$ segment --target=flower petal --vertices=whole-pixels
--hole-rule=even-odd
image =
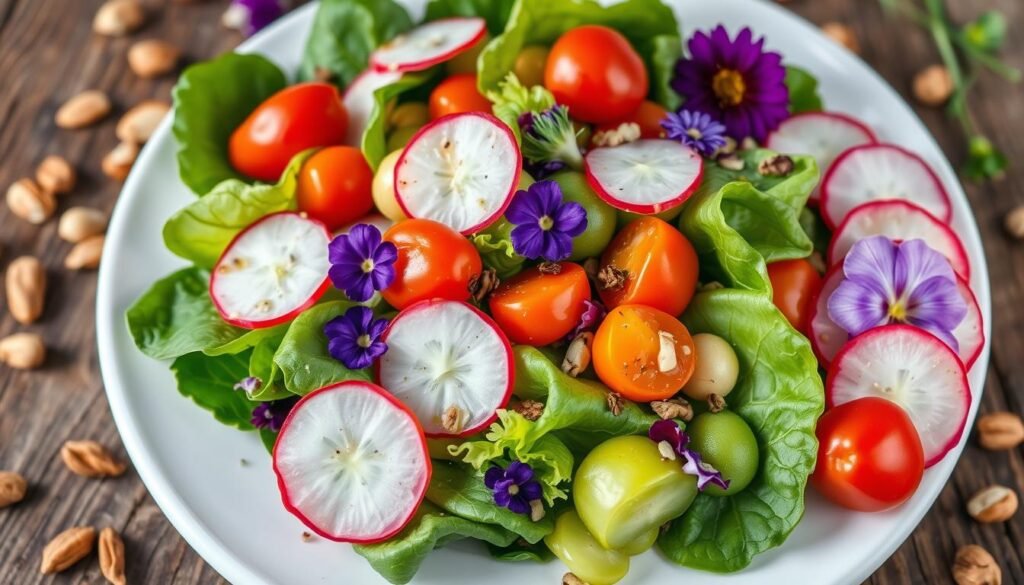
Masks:
[[[505,216],[508,221],[514,224],[519,225],[527,224],[536,222],[542,214],[535,197],[525,190],[519,190],[515,195],[505,212]]]
[[[834,322],[851,335],[857,335],[867,330],[888,322],[888,301],[876,287],[866,285],[862,280],[855,280],[848,278],[842,281],[827,301],[828,315]]]
[[[581,234],[586,230],[588,223],[588,219],[586,211],[584,207],[578,203],[574,202],[566,202],[559,207],[554,216],[554,229],[562,232],[572,237],[575,237]]]
[[[525,500],[528,502],[534,500],[539,500],[542,496],[542,488],[538,481],[528,481],[520,486],[520,492]]]
[[[858,282],[865,287],[874,289],[890,303],[896,299],[893,284],[893,276],[897,253],[897,247],[890,239],[884,236],[875,236],[858,241],[851,249],[843,263],[843,271],[846,278]]]
[[[947,258],[927,245],[923,240],[914,239],[900,243],[896,251],[893,275],[893,288],[897,295],[903,297],[914,295],[914,289],[923,282],[935,277],[941,277],[947,279],[955,288],[956,276]]]
[[[534,474],[532,468],[527,464],[517,461],[512,461],[506,471],[506,477],[510,478],[517,484],[521,486],[532,479]]]
[[[510,500],[507,505],[507,508],[511,511],[518,514],[527,514],[530,510],[529,504],[527,502],[523,497],[519,496],[510,497]]]
[[[919,284],[913,291],[907,302],[907,321],[931,330],[935,328],[951,332],[965,319],[968,310],[967,303],[959,291],[955,283],[941,276],[935,276]]]
[[[484,475],[484,485],[488,488],[493,490],[498,481],[504,478],[504,471],[501,467],[493,466],[488,468]]]
[[[537,259],[542,256],[544,244],[544,236],[545,232],[535,223],[524,223],[514,228],[511,232],[511,237],[515,252],[528,259]]]

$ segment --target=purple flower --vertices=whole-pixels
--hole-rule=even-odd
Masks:
[[[284,399],[266,402],[262,402],[253,409],[252,414],[251,423],[258,429],[266,429],[274,432],[278,432],[291,410],[298,401],[300,397],[291,397]]]
[[[328,340],[328,351],[330,355],[341,362],[349,369],[359,369],[366,368],[387,351],[387,345],[380,339],[389,322],[385,319],[374,319],[374,312],[365,306],[353,306],[342,315],[332,319],[324,325],[324,332]]]
[[[572,252],[572,239],[584,232],[587,226],[587,217],[585,209],[579,204],[574,202],[564,202],[560,186],[552,181],[539,181],[530,186],[526,191],[518,191],[505,214],[507,220],[516,226],[511,233],[514,250],[520,255],[529,259],[540,259],[555,262],[568,258]]]
[[[682,455],[689,441],[688,437],[677,424],[672,420],[659,420],[651,425],[648,435],[651,440],[657,444],[667,442],[672,451],[678,455]]]
[[[673,420],[661,420],[654,423],[649,430],[649,438],[657,444],[663,455],[673,459],[678,456],[683,460],[682,470],[686,473],[697,477],[697,486],[700,491],[704,490],[708,483],[712,483],[724,489],[728,488],[730,482],[722,477],[721,473],[708,463],[703,462],[699,454],[695,451],[688,448],[689,438]]]
[[[908,323],[929,331],[957,351],[958,343],[952,332],[967,315],[967,303],[958,291],[955,274],[948,260],[921,240],[910,240],[897,243],[884,236],[876,236],[859,241],[851,249],[843,264],[844,279],[828,299],[829,317],[853,337],[876,326],[894,323]]]
[[[567,167],[578,169],[583,168],[583,157],[578,144],[579,133],[569,116],[568,107],[561,105],[554,105],[540,112],[525,112],[516,119],[520,127],[522,138],[522,152],[526,169],[535,178],[542,178]]]
[[[288,8],[288,2],[284,0],[233,0],[222,17],[222,23],[225,27],[242,31],[244,35],[249,36],[257,32],[271,23],[286,12]]]
[[[580,334],[586,331],[594,331],[607,314],[605,307],[600,302],[587,299],[584,302],[584,310],[579,321],[574,329],[569,334],[565,339],[570,342]]]
[[[241,390],[250,395],[259,390],[262,386],[262,380],[257,377],[250,376],[241,380],[233,386],[233,390]]]
[[[361,302],[369,300],[376,291],[382,290],[391,284],[395,277],[394,264],[397,258],[397,248],[392,242],[382,242],[381,232],[377,227],[367,224],[356,224],[348,233],[336,237],[329,245],[329,258],[331,265],[329,276],[335,287],[344,291],[351,300]]]
[[[679,141],[692,148],[705,157],[709,157],[717,150],[726,145],[725,134],[727,128],[706,113],[700,112],[692,112],[682,108],[678,113],[669,113],[660,123],[665,130],[667,138]]]
[[[760,142],[785,119],[789,117],[789,92],[785,82],[786,71],[779,53],[763,51],[764,38],[754,41],[750,28],[743,28],[733,41],[722,25],[708,33],[696,32],[688,44],[690,57],[681,59],[676,64],[674,77],[671,83],[674,90],[684,98],[686,110],[705,113],[724,124],[728,135],[738,140],[751,137]]]
[[[682,456],[685,461],[682,469],[686,473],[697,477],[697,486],[699,491],[703,491],[710,482],[724,490],[729,488],[730,481],[723,478],[721,473],[709,464],[702,461],[700,455],[695,451],[691,449],[684,449]]]
[[[484,477],[485,486],[493,491],[494,502],[498,505],[519,514],[529,514],[531,510],[531,502],[540,500],[542,496],[542,490],[540,485],[534,478],[534,472],[529,465],[518,461],[512,461],[506,469],[496,465],[488,469]]]

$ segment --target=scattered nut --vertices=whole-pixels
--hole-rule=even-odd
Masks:
[[[795,164],[792,158],[786,155],[775,155],[764,159],[758,165],[758,173],[764,176],[775,177],[780,177],[788,175],[794,170]]]
[[[76,182],[76,171],[68,161],[62,157],[55,155],[45,157],[36,170],[36,180],[41,188],[55,194],[65,194],[73,190]]]
[[[98,547],[100,569],[102,574],[111,585],[126,585],[124,544],[120,535],[112,527],[106,527],[100,532]]]
[[[952,576],[957,585],[1001,585],[1002,581],[1001,570],[991,554],[982,547],[973,544],[961,547],[957,552],[952,571]]]
[[[481,303],[499,286],[500,281],[494,269],[486,268],[480,274],[472,276],[469,281],[468,286],[471,297],[476,303]]]
[[[70,567],[91,553],[96,539],[96,530],[91,527],[73,527],[59,534],[46,545],[43,551],[40,569],[42,574],[51,574],[60,572]]]
[[[161,121],[172,108],[169,104],[155,100],[147,100],[133,107],[122,116],[115,129],[116,136],[124,143],[142,144],[148,141]]]
[[[542,501],[538,499],[529,501],[530,509],[530,519],[534,522],[538,522],[544,518],[546,514]]]
[[[528,420],[535,421],[539,419],[543,413],[544,409],[544,404],[538,401],[527,399],[513,406],[512,410],[518,413]]]
[[[1005,218],[1004,225],[1007,232],[1016,239],[1024,239],[1024,205],[1017,207],[1009,212]]]
[[[95,235],[87,238],[77,243],[69,252],[65,259],[64,264],[66,268],[71,270],[90,269],[96,269],[100,264],[103,246],[105,241],[105,235]]]
[[[18,322],[24,324],[32,324],[42,315],[47,281],[45,269],[39,260],[31,256],[22,256],[12,261],[8,267],[5,280],[9,311]]]
[[[718,413],[725,409],[726,403],[724,399],[721,395],[714,393],[710,393],[707,397],[708,408],[711,413]]]
[[[689,402],[682,398],[674,398],[664,401],[652,401],[650,405],[653,411],[663,420],[678,419],[685,421],[690,421],[693,417],[693,409]]]
[[[1018,495],[1012,490],[1004,486],[995,485],[979,490],[967,503],[967,510],[970,516],[979,522],[986,523],[1004,522],[1014,515],[1018,507]]]
[[[557,275],[561,273],[562,267],[560,263],[555,262],[543,261],[537,265],[537,269],[541,274],[550,275]]]
[[[56,199],[52,193],[43,189],[33,180],[29,178],[24,178],[17,181],[8,188],[6,195],[7,204],[13,214],[33,224],[42,224],[52,216],[56,209]]]
[[[103,172],[110,178],[119,181],[124,181],[127,177],[138,155],[139,151],[138,145],[132,142],[121,142],[109,153],[102,159],[101,166]]]
[[[109,36],[123,36],[131,33],[140,28],[145,20],[145,13],[141,4],[136,0],[109,0],[98,9],[93,21],[93,30],[98,34]]]
[[[858,39],[852,29],[848,26],[838,22],[828,22],[821,26],[822,32],[831,39],[838,44],[845,47],[852,52],[856,54],[861,54],[861,47]]]
[[[620,393],[614,392],[609,392],[606,397],[607,406],[614,417],[620,415],[626,403]]]
[[[571,572],[567,572],[562,578],[562,585],[590,585],[584,581]]]
[[[572,377],[577,377],[590,366],[591,356],[591,349],[594,337],[593,333],[589,332],[582,332],[574,338],[568,347],[561,366],[562,371]]]
[[[740,157],[734,153],[721,156],[716,161],[718,165],[727,170],[736,171],[742,171],[745,167],[745,161]]]
[[[443,413],[441,419],[441,426],[450,433],[457,434],[463,430],[466,416],[465,411],[457,406],[453,405],[447,408]]]
[[[87,90],[71,98],[58,109],[55,115],[55,122],[58,127],[65,129],[77,129],[89,126],[99,121],[108,115],[112,108],[111,101],[104,92],[97,90]]]
[[[939,65],[932,65],[918,73],[913,79],[913,93],[916,99],[924,105],[933,107],[940,106],[948,101],[954,90],[953,80],[946,67]]]
[[[10,367],[17,369],[33,369],[42,365],[46,356],[46,349],[41,336],[35,333],[22,332],[13,334],[4,338],[0,339],[0,361]]]
[[[629,276],[629,272],[625,269],[621,269],[612,264],[608,264],[599,270],[597,274],[597,279],[601,290],[610,290],[612,291],[621,289],[624,285]]]
[[[92,236],[102,234],[106,228],[107,222],[106,214],[96,209],[80,206],[70,208],[62,214],[58,224],[58,234],[61,239],[71,243],[77,243]]]
[[[641,132],[639,124],[632,122],[624,122],[612,129],[596,131],[592,137],[591,142],[594,147],[612,147],[636,141],[641,138]]]
[[[127,470],[127,465],[117,459],[104,447],[94,440],[66,441],[59,452],[61,458],[70,471],[80,476],[93,478],[114,477],[122,475]]]
[[[7,471],[0,471],[0,509],[10,506],[23,500],[27,490],[27,484],[24,478],[18,473]]]
[[[1024,443],[1024,422],[1019,415],[1009,412],[997,412],[984,415],[978,419],[977,425],[979,442],[983,448],[997,451],[1013,449]]]
[[[153,78],[172,72],[175,68],[181,56],[181,51],[177,46],[169,42],[157,39],[149,39],[135,42],[129,49],[127,55],[129,66],[136,75],[143,78]]]
[[[659,351],[657,356],[658,370],[663,373],[669,372],[675,370],[678,365],[678,360],[676,350],[676,339],[669,331],[658,331],[659,345]]]

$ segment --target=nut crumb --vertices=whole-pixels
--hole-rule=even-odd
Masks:
[[[952,569],[952,576],[957,585],[1001,585],[1002,581],[1001,569],[989,552],[980,546],[972,544],[961,547],[957,552]]]
[[[463,428],[465,416],[465,412],[460,408],[458,406],[452,405],[445,410],[442,416],[441,424],[444,429],[449,432],[455,434],[459,433]]]
[[[625,402],[621,395],[616,392],[609,392],[606,397],[607,405],[613,416],[619,416],[623,410]]]
[[[780,154],[769,157],[761,161],[758,166],[758,173],[764,176],[775,177],[781,177],[790,174],[793,170],[795,165],[793,160],[790,156]]]
[[[1018,496],[1012,489],[998,485],[993,485],[979,491],[971,497],[967,504],[968,514],[978,522],[987,523],[1005,522],[1015,515],[1018,508]]]
[[[977,425],[979,442],[983,448],[995,451],[1000,451],[1013,449],[1024,443],[1024,422],[1019,415],[1009,412],[997,412],[987,414],[979,418]]]
[[[584,581],[571,572],[567,572],[562,578],[562,585],[590,585]]]
[[[325,67],[321,66],[316,66],[314,70],[313,77],[314,81],[322,82],[327,83],[333,82],[335,76],[333,72],[329,69]]]
[[[917,73],[913,80],[913,94],[918,101],[926,106],[937,107],[946,103],[954,92],[954,84],[951,76],[947,68],[941,65],[932,65]]]
[[[742,171],[745,167],[745,161],[735,153],[720,156],[716,161],[718,165],[725,169],[733,171]]]
[[[629,271],[617,267],[613,264],[608,264],[601,268],[597,274],[597,279],[601,290],[613,291],[622,289],[629,276]]]
[[[1024,240],[1024,205],[1015,208],[1008,213],[1004,221],[1004,225],[1007,232],[1014,238]]]
[[[842,23],[833,21],[825,23],[821,27],[822,32],[833,41],[846,48],[856,54],[861,54],[861,47],[858,39],[852,28]]]
[[[563,372],[574,378],[578,376],[589,367],[591,359],[591,349],[593,342],[594,334],[590,332],[582,332],[573,339],[566,351],[561,367]]]
[[[512,410],[518,413],[528,420],[531,421],[537,421],[543,413],[544,409],[544,404],[538,401],[527,399],[513,406]]]
[[[554,262],[550,262],[546,261],[540,263],[537,267],[539,272],[542,274],[551,275],[556,275],[561,273],[562,269],[561,264]]]
[[[656,414],[663,420],[678,419],[685,421],[690,421],[693,417],[693,409],[689,402],[683,398],[674,398],[664,401],[652,401],[650,405]]]
[[[478,303],[482,303],[500,284],[500,280],[497,275],[495,270],[488,268],[470,278],[468,285],[469,290],[472,300]]]
[[[623,122],[616,127],[608,130],[600,130],[594,133],[591,142],[594,147],[612,147],[636,141],[641,138],[641,130],[639,124],[632,122]]]
[[[305,542],[309,542],[313,540],[313,535],[309,532],[307,531],[303,531],[301,535],[302,541]]]
[[[726,408],[726,403],[723,397],[714,393],[710,393],[707,398],[708,405],[710,412],[715,413],[720,412]]]
[[[534,522],[538,522],[544,518],[546,514],[542,501],[538,499],[529,501],[530,509],[530,519]]]

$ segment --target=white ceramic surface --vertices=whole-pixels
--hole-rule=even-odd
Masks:
[[[307,544],[299,537],[305,528],[281,506],[269,458],[256,436],[221,426],[208,414],[177,393],[167,364],[150,360],[136,350],[124,325],[124,311],[152,282],[183,264],[163,247],[159,232],[165,219],[193,198],[178,179],[169,120],[165,120],[136,163],[111,220],[98,291],[97,326],[101,365],[111,409],[132,461],[157,503],[186,540],[223,576],[236,585],[376,584],[385,582],[347,546],[318,539]],[[825,39],[816,28],[771,3],[754,0],[685,0],[673,2],[686,33],[722,22],[734,31],[745,24],[767,37],[768,47],[782,51],[788,62],[805,67],[818,77],[828,108],[849,113],[869,123],[881,137],[917,151],[935,167],[953,197],[956,231],[961,235],[973,265],[973,285],[984,314],[987,335],[991,312],[988,276],[979,235],[964,194],[936,143],[903,100],[863,62]],[[963,443],[929,471],[914,498],[899,509],[883,514],[855,514],[830,506],[809,490],[805,518],[783,546],[759,556],[747,570],[730,576],[701,573],[675,566],[651,552],[634,559],[625,584],[668,582],[691,584],[782,584],[807,582],[811,575],[817,585],[860,583],[892,554],[926,513],[952,471]],[[499,564],[474,544],[458,543],[429,556],[414,581],[419,584],[478,585],[484,575],[489,584],[557,583],[565,568],[560,564]],[[298,10],[244,44],[240,50],[262,52],[291,72],[296,69],[315,8],[312,4]],[[971,411],[972,421],[982,389],[989,353],[988,345],[970,375],[975,401]],[[412,0],[414,17],[422,13],[422,0]]]

